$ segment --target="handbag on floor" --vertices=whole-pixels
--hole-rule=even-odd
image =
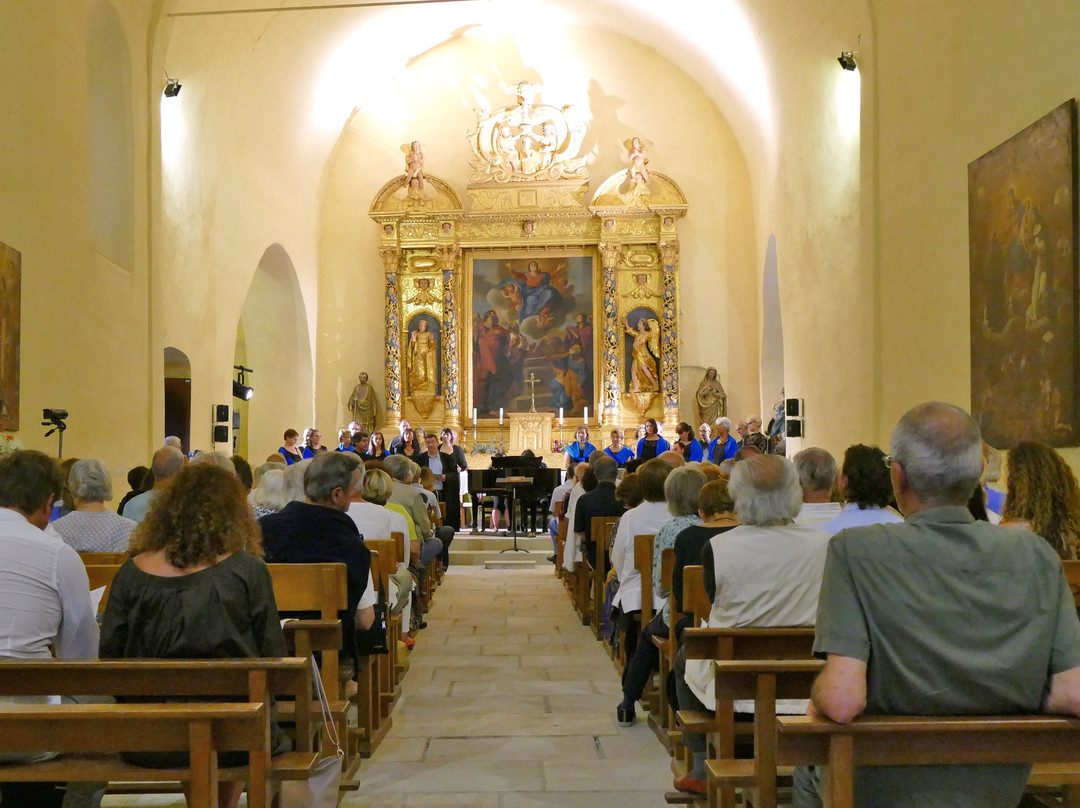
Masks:
[[[336,808],[339,798],[339,791],[344,753],[340,745],[336,726],[331,716],[328,700],[317,668],[312,658],[313,677],[320,704],[326,735],[333,747],[335,753],[319,759],[308,779],[300,781],[284,781],[281,786],[281,797],[282,805],[288,808]]]
[[[389,653],[388,634],[388,626],[389,608],[385,592],[380,581],[379,586],[379,600],[373,605],[374,621],[368,629],[355,629],[354,635],[355,639],[356,651],[359,656],[382,655]]]

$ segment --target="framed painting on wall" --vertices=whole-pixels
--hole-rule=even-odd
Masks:
[[[985,441],[998,449],[1008,448],[1022,440],[1035,440],[1059,447],[1080,445],[1080,427],[1077,410],[1078,336],[1076,239],[1076,106],[1072,99],[968,165],[969,218],[971,381],[972,413],[978,421]]]
[[[479,418],[497,418],[501,407],[505,412],[529,412],[531,400],[528,378],[534,375],[537,411],[556,413],[562,408],[565,417],[582,417],[586,407],[595,414],[594,369],[594,282],[592,255],[546,254],[509,257],[474,256],[471,261],[469,301],[471,306],[472,384],[471,406],[476,409]]]
[[[0,243],[0,397],[4,402],[9,415],[6,428],[16,432],[20,427],[20,339],[21,317],[21,253],[8,245]]]

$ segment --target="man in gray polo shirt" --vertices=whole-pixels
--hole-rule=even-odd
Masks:
[[[981,473],[981,437],[974,421],[961,409],[933,401],[905,413],[892,435],[891,477],[897,501],[907,521],[842,530],[830,541],[819,603],[815,652],[828,660],[814,686],[810,713],[845,723],[860,715],[992,715],[1048,712],[1074,715],[1080,713],[1080,626],[1059,559],[1045,540],[1028,532],[974,521],[964,506]],[[856,805],[877,808],[1012,808],[1019,802],[1028,774],[1028,766],[928,766],[924,767],[865,767],[856,772]],[[802,770],[796,772],[795,808],[820,805],[817,772]]]

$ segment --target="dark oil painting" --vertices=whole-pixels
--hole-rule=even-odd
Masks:
[[[530,375],[535,376],[536,411],[556,413],[562,408],[566,417],[583,415],[587,406],[594,413],[593,259],[587,256],[543,256],[520,258],[475,258],[472,263],[472,404],[480,418],[497,417],[500,407],[506,412],[528,412],[530,408]]]
[[[1022,440],[1035,440],[1059,447],[1080,445],[1080,425],[1077,418],[1077,377],[1078,361],[1076,233],[1075,103],[1070,100],[968,166],[970,283],[971,382],[972,410],[989,445],[1005,449]]]
[[[0,243],[0,398],[4,401],[9,414],[6,428],[14,432],[20,428],[20,370],[21,280],[21,253],[13,248]]]

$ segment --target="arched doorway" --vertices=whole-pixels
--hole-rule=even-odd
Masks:
[[[155,446],[161,445],[165,436],[178,436],[185,451],[190,451],[191,395],[191,368],[189,359],[183,351],[174,347],[165,347],[164,352],[164,425],[165,435],[155,441]]]

